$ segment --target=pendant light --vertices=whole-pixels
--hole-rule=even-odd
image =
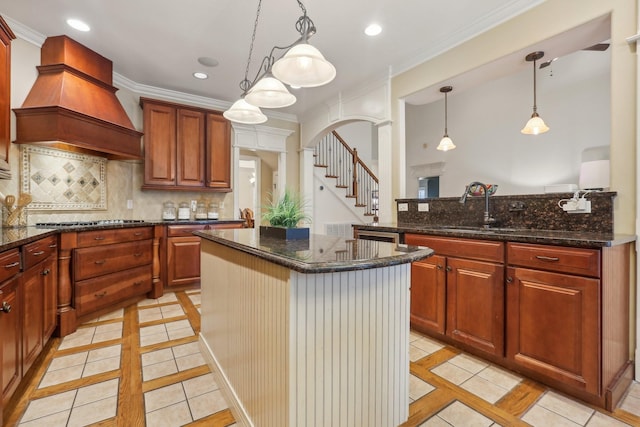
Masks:
[[[451,139],[448,135],[447,122],[447,94],[453,90],[452,86],[445,86],[440,88],[440,92],[445,94],[445,122],[444,135],[439,144],[437,150],[443,151],[447,151],[456,148]]]
[[[259,124],[267,121],[267,117],[263,114],[259,108],[246,102],[244,98],[240,98],[227,110],[223,112],[223,116],[227,119],[234,122],[248,124]]]
[[[533,114],[520,133],[531,135],[535,135],[546,132],[550,129],[544,122],[537,112],[536,93],[536,61],[544,56],[544,52],[540,51],[529,53],[525,58],[527,62],[533,62],[533,92],[534,96],[533,109]]]
[[[259,80],[247,94],[245,97],[245,101],[257,107],[272,108],[280,108],[290,106],[296,102],[296,97],[289,92],[283,83],[275,78],[269,73]]]

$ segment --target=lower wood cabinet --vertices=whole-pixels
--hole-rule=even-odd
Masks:
[[[20,278],[17,276],[4,282],[0,286],[0,302],[1,306],[0,319],[0,329],[2,332],[2,338],[0,343],[1,353],[0,359],[2,362],[1,381],[2,385],[2,406],[5,406],[19,384],[22,374],[21,350],[22,346],[21,331],[22,306],[21,290],[19,286]]]

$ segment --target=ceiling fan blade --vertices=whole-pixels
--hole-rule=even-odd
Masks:
[[[610,45],[609,43],[599,43],[585,48],[581,50],[594,51],[604,51],[608,49]]]

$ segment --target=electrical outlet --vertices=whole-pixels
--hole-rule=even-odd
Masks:
[[[133,210],[133,200],[129,199],[127,201],[127,209],[131,210],[132,208]]]
[[[192,200],[190,201],[191,205],[191,208],[192,212],[195,212],[197,207],[197,202],[196,200]]]
[[[400,212],[404,212],[408,211],[408,203],[399,203],[398,206],[398,211]]]
[[[579,199],[584,202],[583,203],[579,201],[577,204],[577,209],[569,211],[568,212],[568,213],[573,214],[580,214],[591,213],[591,201],[582,199]]]
[[[418,211],[421,212],[429,212],[429,203],[418,203]]]

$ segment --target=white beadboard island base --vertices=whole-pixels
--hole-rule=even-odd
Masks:
[[[255,255],[203,238],[201,251],[202,287],[201,345],[206,357],[221,380],[221,386],[233,405],[232,409],[238,421],[250,426],[376,426],[385,427],[396,426],[407,420],[409,401],[409,308],[410,262],[398,263],[365,269],[304,273]]]

